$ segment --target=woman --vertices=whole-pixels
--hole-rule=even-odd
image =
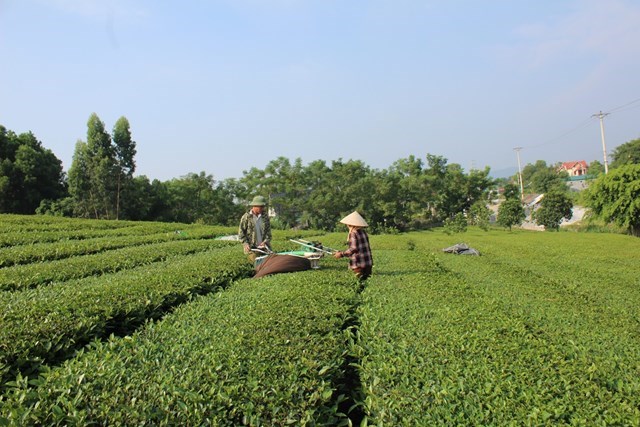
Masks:
[[[373,262],[368,236],[364,228],[369,226],[362,216],[356,211],[354,211],[339,222],[347,225],[349,229],[348,240],[348,249],[344,251],[337,251],[334,255],[335,258],[349,257],[349,267],[356,275],[361,280],[365,280],[370,277],[372,272]]]

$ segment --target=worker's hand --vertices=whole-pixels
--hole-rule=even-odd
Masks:
[[[248,243],[244,243],[243,245],[244,249],[244,253],[247,254],[249,254],[251,252],[250,245]]]
[[[341,251],[337,251],[333,254],[334,258],[338,259],[343,257],[343,253]]]

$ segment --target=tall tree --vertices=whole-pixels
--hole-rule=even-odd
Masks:
[[[333,210],[331,206],[331,193],[330,186],[332,171],[324,160],[316,160],[308,164],[303,173],[304,186],[308,192],[305,198],[305,202],[301,204],[300,225],[307,228],[326,229],[330,229],[335,218]]]
[[[111,136],[106,132],[104,123],[99,118],[95,112],[90,117],[87,123],[87,160],[89,168],[90,196],[90,207],[93,211],[95,218],[99,218],[110,219],[114,217],[115,197],[115,193],[118,173],[117,172],[117,165],[115,157],[115,150],[111,142]]]
[[[70,195],[73,200],[74,210],[74,216],[84,218],[88,218],[92,216],[91,199],[91,187],[89,157],[87,143],[78,139],[75,147],[71,166],[69,170],[68,177],[69,191]]]
[[[387,202],[382,211],[388,213],[389,209],[393,206],[394,224],[402,230],[407,228],[411,225],[426,221],[430,213],[428,209],[429,197],[433,194],[429,190],[430,182],[425,172],[422,160],[413,156],[398,160],[392,164],[381,178],[386,179],[386,190],[379,200],[383,200]],[[395,195],[389,194],[390,191]]]
[[[427,204],[425,207],[431,217],[436,220],[445,218],[447,214],[442,212],[442,206],[447,205],[445,194],[447,166],[447,159],[442,156],[437,156],[429,153],[426,155],[427,163],[427,167],[425,173],[428,182],[427,186],[429,193],[427,196]]]
[[[70,192],[76,204],[76,212],[77,216],[110,219],[117,219],[121,217],[122,206],[121,202],[122,196],[133,190],[132,182],[135,165],[136,143],[132,140],[129,122],[125,117],[120,117],[114,126],[114,131],[113,141],[110,134],[105,130],[105,126],[96,113],[92,113],[87,122],[87,138],[86,142],[79,141],[74,152],[74,158],[69,172]]]
[[[117,121],[113,129],[113,142],[116,168],[116,202],[115,211],[116,219],[120,218],[120,208],[123,191],[127,195],[127,189],[131,189],[132,180],[135,169],[135,162],[134,158],[136,153],[136,143],[132,139],[129,122],[123,115]]]

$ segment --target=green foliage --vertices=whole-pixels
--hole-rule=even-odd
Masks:
[[[507,199],[517,199],[519,200],[521,198],[520,189],[515,183],[507,183],[504,187],[504,197]]]
[[[324,257],[319,270],[241,280],[251,269],[238,246],[218,247],[108,274],[19,291],[0,292],[0,365],[5,389],[0,395],[0,425],[15,425],[413,425],[636,425],[640,423],[640,346],[634,332],[640,315],[637,240],[628,236],[578,233],[482,232],[474,227],[467,231],[466,239],[485,256],[469,257],[443,253],[441,249],[451,245],[451,237],[441,230],[370,236],[375,263],[373,276],[361,285],[341,260]],[[15,239],[17,234],[41,236],[54,247],[64,234],[90,240],[129,230],[142,239],[168,224],[144,224],[3,215],[0,238]],[[288,238],[298,236],[340,249],[346,232],[315,235],[311,231],[276,230],[273,246],[283,246]],[[196,228],[184,227],[177,242],[188,246]]]
[[[407,246],[407,250],[412,251],[414,251],[416,247],[416,242],[413,240],[408,240],[406,244]]]
[[[633,236],[640,236],[640,164],[631,164],[612,169],[608,174],[602,175],[591,183],[585,195],[586,203],[594,216],[608,222],[612,222],[627,229]]]
[[[556,166],[548,166],[544,160],[539,160],[534,164],[527,164],[522,171],[523,185],[524,183],[525,190],[536,193],[547,193],[551,191],[559,191],[561,192],[568,191],[565,183],[565,179],[567,176],[567,172],[560,172]]]
[[[230,225],[237,223],[251,197],[259,193],[269,198],[271,208],[283,228],[304,228],[333,230],[340,218],[354,210],[362,212],[375,232],[398,232],[429,227],[461,211],[467,211],[473,203],[484,198],[492,183],[488,168],[465,173],[459,164],[450,164],[441,156],[426,154],[426,162],[414,156],[398,160],[387,170],[374,170],[359,160],[337,160],[328,165],[325,161],[317,160],[304,167],[300,158],[292,162],[283,156],[270,161],[264,169],[250,168],[242,178],[216,183],[211,175],[201,172],[163,182],[142,176],[134,177],[136,148],[128,120],[123,116],[117,120],[110,135],[96,112],[88,118],[86,141],[77,141],[68,177],[68,199],[59,160],[56,164],[46,151],[41,157],[33,140],[27,148],[19,144],[14,134],[0,127],[0,151],[3,155],[0,167],[0,212],[23,212],[83,218],[139,220]],[[31,185],[37,177],[37,185],[23,186],[19,179],[25,173]],[[23,139],[36,139],[26,133]],[[44,181],[36,173],[42,173]],[[25,192],[23,188],[35,190]]]
[[[452,217],[445,220],[444,225],[444,232],[447,234],[453,234],[462,233],[466,232],[467,228],[467,220],[463,213],[459,212]]]
[[[210,297],[197,299],[157,324],[148,324],[145,329],[130,337],[92,344],[91,349],[37,381],[39,387],[34,391],[19,386],[12,391],[2,413],[34,424],[173,425],[336,425],[347,416],[339,412],[339,402],[346,398],[336,395],[335,381],[343,376],[347,367],[342,358],[346,350],[344,325],[356,300],[356,283],[347,274],[326,271],[262,278],[259,283],[249,280],[238,282],[223,292]],[[127,393],[113,393],[124,389]]]
[[[590,163],[589,164],[588,171],[588,175],[594,177],[596,177],[602,174],[604,174],[605,170],[604,171],[604,166],[601,161],[595,160]]]
[[[50,150],[44,148],[41,142],[30,132],[17,135],[0,125],[0,213],[12,213],[33,214],[43,200],[49,199],[53,200],[63,197],[66,193],[62,163]]]
[[[60,199],[55,200],[45,199],[40,202],[40,204],[36,210],[35,213],[39,215],[48,215],[57,216],[72,217],[74,210],[74,202],[73,198],[69,197],[65,197]]]
[[[541,205],[538,210],[534,212],[533,216],[537,224],[544,226],[546,230],[553,230],[558,231],[561,223],[563,219],[571,220],[573,204],[571,200],[567,194],[562,192],[553,191],[545,194],[542,200]]]
[[[219,248],[207,251],[201,244],[197,253],[192,242],[176,242],[191,248],[183,252],[173,244],[173,255],[165,257],[165,262],[136,268],[130,264],[122,273],[82,279],[20,292],[0,292],[0,303],[5,308],[0,315],[0,364],[10,368],[4,374],[19,372],[28,373],[38,370],[41,363],[51,363],[67,357],[94,338],[105,338],[111,333],[128,333],[148,319],[154,319],[160,317],[173,307],[188,300],[197,294],[210,292],[218,287],[227,285],[230,280],[248,275],[251,269],[245,258],[237,248],[229,248],[228,242],[217,242]],[[157,250],[151,244],[147,250],[152,251]],[[195,254],[187,257],[184,253]]]
[[[212,248],[227,246],[228,242],[206,239],[191,239],[197,235],[191,236],[176,233],[163,237],[154,237],[150,238],[138,237],[139,242],[135,245],[123,247],[118,249],[99,251],[95,253],[90,249],[91,243],[87,244],[71,243],[67,255],[62,247],[57,254],[55,245],[48,250],[51,261],[43,263],[34,263],[15,265],[0,269],[0,290],[11,290],[31,288],[68,280],[116,272],[147,264],[166,260],[172,256],[194,253]],[[45,256],[46,248],[37,246],[19,251],[6,250],[4,263],[17,262]],[[76,252],[86,252],[81,256],[69,256]],[[158,243],[150,243],[150,241],[166,240]],[[68,257],[68,259],[54,259],[57,257]],[[206,230],[204,235],[209,234]]]
[[[122,206],[127,204],[130,199],[135,195],[130,191],[135,165],[136,143],[133,141],[128,120],[124,116],[119,118],[114,126],[113,133],[114,159],[115,158],[117,178],[116,179],[116,195],[115,218],[119,219]]]
[[[490,219],[492,212],[484,201],[480,200],[472,205],[469,211],[468,217],[468,221],[469,225],[474,225],[485,231],[489,230]]]
[[[413,259],[412,254],[390,250],[377,254],[381,264],[394,272],[409,264],[416,265],[394,280],[377,276],[364,292],[359,314],[360,325],[357,346],[352,350],[360,356],[359,373],[364,394],[363,403],[368,425],[634,425],[640,422],[639,400],[640,378],[636,361],[640,354],[638,341],[626,331],[637,323],[639,290],[636,281],[638,254],[627,255],[635,246],[629,237],[523,232],[516,235],[497,233],[478,233],[471,236],[485,257],[438,255],[439,269],[427,260]],[[429,232],[417,240],[433,250],[443,247],[451,238]],[[610,268],[606,263],[619,261],[625,264]]]
[[[624,234],[628,234],[628,230],[612,223],[607,223],[599,219],[595,218],[586,218],[586,221],[582,221],[578,223],[571,224],[562,228],[568,231],[584,232],[589,233],[605,233]]]
[[[616,168],[624,165],[633,164],[640,164],[640,138],[638,139],[632,140],[620,145],[613,150],[612,157],[613,161],[611,163],[611,168]]]
[[[497,224],[510,230],[512,229],[512,226],[522,224],[526,216],[521,202],[517,199],[507,199],[501,203],[498,209]]]

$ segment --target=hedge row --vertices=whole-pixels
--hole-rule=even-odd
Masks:
[[[165,260],[172,256],[194,253],[213,248],[229,247],[232,243],[215,240],[178,240],[130,247],[47,262],[18,265],[0,269],[0,290],[14,290],[31,288],[43,285],[96,275],[111,273]]]
[[[92,254],[127,247],[177,240],[211,238],[211,231],[208,227],[203,229],[190,231],[188,235],[174,232],[163,232],[143,235],[129,234],[122,236],[114,236],[77,240],[65,240],[53,242],[29,244],[0,248],[0,268],[20,264],[50,261],[75,256]]]
[[[28,387],[25,380],[19,380],[6,398],[0,412],[6,423],[50,425],[225,425],[229,426],[248,425],[347,425],[347,419],[340,409],[339,385],[345,381],[346,324],[357,299],[356,284],[350,274],[325,270],[272,276],[238,282],[223,292],[204,297],[183,306],[157,324],[150,324],[132,336],[93,343],[91,347],[60,367],[52,370]]]
[[[360,329],[355,354],[361,360],[360,377],[364,391],[363,408],[370,425],[640,425],[640,344],[637,333],[639,291],[633,282],[625,281],[630,272],[609,270],[608,281],[581,275],[582,266],[575,252],[567,251],[562,255],[545,247],[512,242],[507,234],[475,241],[484,256],[476,257],[437,254],[440,267],[427,271],[420,267],[397,276],[385,273],[386,267],[370,280],[359,309]],[[398,266],[413,259],[418,267],[420,252],[388,251],[376,252],[377,264]],[[555,274],[535,267],[553,263],[563,265]],[[427,237],[414,236],[419,245],[428,242]],[[548,238],[540,236],[538,243],[545,243]]]
[[[119,228],[73,228],[60,230],[48,229],[25,231],[8,231],[15,229],[7,224],[0,225],[0,248],[4,248],[19,245],[26,245],[42,243],[58,243],[68,240],[77,241],[107,237],[114,238],[125,236],[142,236],[160,233],[174,233],[181,237],[193,238],[192,234],[199,236],[217,236],[236,232],[233,228],[228,227],[158,223],[146,222]]]
[[[130,221],[99,220],[36,215],[0,214],[0,221],[3,225],[0,228],[0,234],[6,231],[25,232],[52,230],[95,229],[113,229],[122,228],[140,225],[140,222]]]
[[[112,333],[128,333],[146,320],[160,317],[173,307],[189,299],[194,295],[208,292],[218,287],[227,285],[231,280],[251,274],[252,267],[237,248],[232,247],[179,257],[174,254],[171,261],[124,271],[117,274],[94,277],[17,292],[0,292],[0,306],[4,307],[0,315],[0,372],[4,381],[13,376],[19,371],[28,374],[38,369],[42,363],[52,363],[65,358],[92,339],[105,337]]]

